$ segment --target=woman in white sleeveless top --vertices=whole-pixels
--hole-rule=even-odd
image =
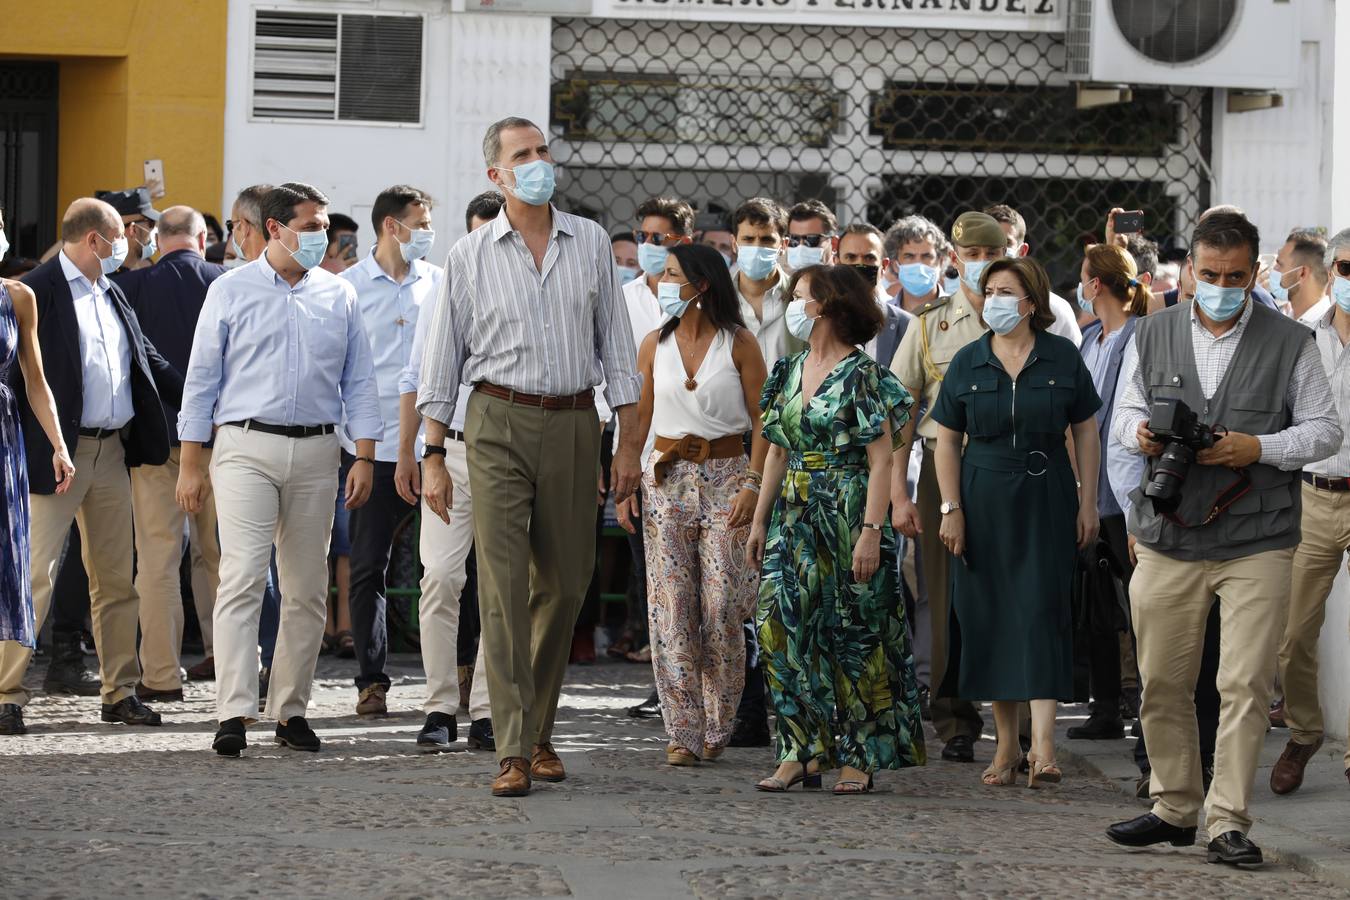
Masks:
[[[745,651],[742,624],[750,615],[757,595],[758,573],[744,559],[744,547],[758,495],[767,445],[760,433],[759,399],[767,373],[759,346],[741,318],[737,296],[723,259],[716,250],[699,244],[672,247],[657,292],[668,320],[643,340],[637,359],[644,386],[639,404],[640,429],[655,436],[655,448],[644,465],[642,513],[646,551],[652,661],[664,721],[670,740],[666,755],[671,765],[690,765],[720,756],[729,739],[745,676]],[[617,510],[622,527],[634,532],[635,503],[629,501]],[[748,460],[744,444],[746,433],[754,435]]]

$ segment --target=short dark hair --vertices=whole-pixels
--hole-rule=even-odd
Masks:
[[[885,234],[879,229],[869,223],[854,223],[845,227],[840,234],[841,238],[847,235],[864,235],[876,237],[882,243],[884,251],[885,239]]]
[[[1032,301],[1033,307],[1030,323],[1033,330],[1046,331],[1055,323],[1055,316],[1050,306],[1050,278],[1041,264],[1031,257],[1003,257],[991,261],[982,272],[980,282],[980,291],[983,293],[991,277],[1000,272],[1009,271],[1018,279],[1026,293],[1026,297]]]
[[[1126,243],[1126,250],[1133,259],[1138,275],[1147,275],[1151,278],[1156,276],[1159,259],[1159,248],[1157,243],[1137,233],[1125,235]]]
[[[680,235],[691,235],[693,230],[694,215],[692,207],[684,200],[667,196],[659,196],[646,199],[637,207],[636,216],[639,222],[647,216],[658,216],[667,219]]]
[[[409,205],[418,204],[430,209],[433,205],[431,197],[419,189],[405,184],[401,184],[384,189],[376,198],[372,209],[371,220],[377,238],[383,231],[382,226],[384,219],[391,216],[397,219],[401,216]],[[330,221],[336,218],[335,214],[330,216]]]
[[[489,220],[496,218],[499,213],[504,202],[504,196],[497,190],[488,190],[477,195],[469,201],[465,214],[466,231],[470,231],[474,228],[472,223],[474,218]]]
[[[206,227],[212,238],[212,240],[217,242],[223,240],[224,232],[222,227],[217,217],[210,213],[202,213]]]
[[[613,231],[610,235],[611,244],[622,242],[636,243],[636,239],[632,230],[621,230]]]
[[[355,219],[348,215],[341,213],[329,212],[329,232],[342,231],[359,232],[359,225]]]
[[[756,225],[772,227],[781,236],[787,236],[787,214],[780,204],[770,198],[756,197],[743,202],[734,212],[732,218],[732,233],[736,232],[743,221]]]
[[[798,282],[810,278],[812,299],[820,302],[820,315],[829,319],[838,338],[846,344],[861,345],[875,337],[884,324],[884,318],[876,300],[876,287],[868,283],[854,267],[847,265],[812,265],[795,272],[787,289],[787,298],[793,298]]]
[[[696,285],[704,285],[699,301],[702,314],[714,328],[734,333],[745,326],[740,310],[740,302],[725,261],[720,252],[710,246],[701,244],[678,244],[670,247],[670,255],[674,256],[688,281]],[[673,332],[679,321],[673,317],[663,323],[657,341],[663,341]]]
[[[795,203],[788,212],[788,223],[804,221],[819,218],[824,224],[826,234],[833,235],[838,232],[838,223],[834,214],[820,199],[812,199]]]
[[[1026,222],[1019,212],[1007,204],[997,204],[984,209],[983,212],[993,218],[1001,224],[1008,224],[1012,226],[1013,238],[1019,243],[1025,242],[1027,231]]]
[[[1325,261],[1328,245],[1326,238],[1319,232],[1311,229],[1296,229],[1288,235],[1286,242],[1293,244],[1292,251],[1299,264],[1308,266],[1318,281],[1325,282],[1328,277],[1327,265]]]
[[[1259,255],[1260,237],[1258,228],[1242,213],[1223,210],[1211,212],[1200,219],[1193,230],[1191,240],[1191,251],[1193,256],[1197,247],[1202,244],[1221,250],[1229,250],[1245,246],[1249,249],[1251,263],[1254,267]]]
[[[268,220],[276,220],[280,224],[288,226],[296,217],[295,209],[300,203],[311,202],[326,208],[330,200],[320,191],[311,185],[295,182],[287,182],[270,189],[263,198],[260,207],[260,225],[265,231]]]

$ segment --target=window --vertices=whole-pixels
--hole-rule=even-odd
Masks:
[[[423,35],[424,19],[416,15],[364,15],[256,10],[254,30],[252,116],[256,118],[325,121],[352,121],[418,124],[421,120]]]

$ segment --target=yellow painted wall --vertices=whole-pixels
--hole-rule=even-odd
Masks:
[[[60,64],[58,216],[72,200],[100,189],[116,190],[143,183],[143,161],[152,158],[163,159],[167,194],[156,207],[184,204],[218,214],[223,165],[227,0],[0,0],[0,57],[57,60]]]

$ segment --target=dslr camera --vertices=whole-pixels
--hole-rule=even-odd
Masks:
[[[1175,508],[1180,490],[1197,451],[1213,447],[1226,430],[1201,423],[1197,414],[1181,399],[1161,399],[1152,404],[1148,428],[1165,448],[1155,463],[1152,476],[1143,493],[1162,509]]]

